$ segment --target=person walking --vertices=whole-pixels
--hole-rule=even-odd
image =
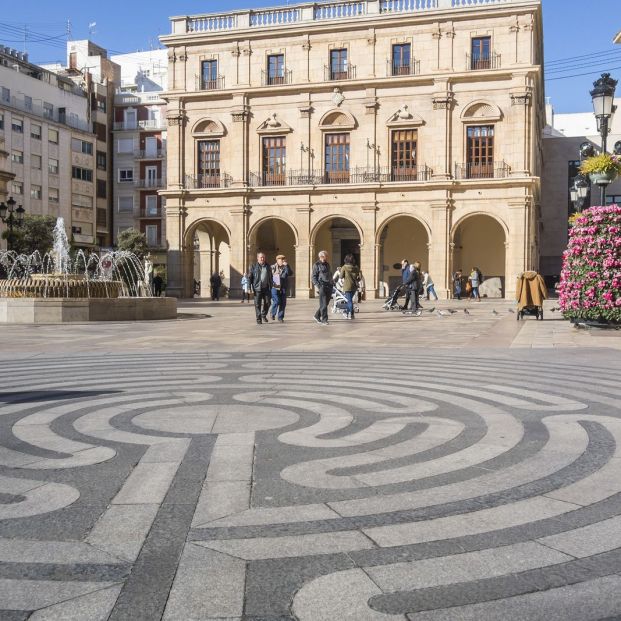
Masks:
[[[214,272],[210,278],[211,293],[211,297],[212,301],[219,301],[219,297],[220,289],[222,285],[222,278],[218,272]]]
[[[454,296],[457,300],[461,300],[462,290],[462,281],[463,275],[461,269],[458,269],[453,275],[453,290]]]
[[[354,258],[352,254],[347,254],[344,259],[344,264],[339,270],[339,274],[343,281],[342,291],[347,301],[347,319],[353,320],[355,317],[353,300],[357,292],[360,278],[360,270],[355,264]]]
[[[249,284],[254,293],[255,299],[255,304],[256,320],[257,324],[268,323],[267,316],[271,300],[272,278],[272,272],[270,266],[267,264],[265,254],[260,251],[257,255],[257,262],[251,268],[249,274]]]
[[[430,296],[433,296],[434,301],[439,299],[435,291],[434,284],[427,270],[423,271],[423,286],[425,293],[426,299],[430,301]]]
[[[164,282],[160,274],[157,272],[153,278],[152,284],[153,294],[156,297],[161,297]]]
[[[287,299],[288,287],[288,278],[294,275],[292,270],[288,265],[285,255],[280,254],[276,258],[276,263],[271,266],[273,284],[271,292],[272,299],[271,316],[273,322],[278,315],[278,322],[283,322],[284,318]]]
[[[244,273],[242,276],[241,281],[242,296],[241,303],[244,303],[245,301],[250,302],[250,291],[248,273]]]
[[[323,325],[328,325],[328,305],[332,295],[333,285],[332,271],[328,262],[328,254],[324,249],[318,253],[318,261],[314,264],[312,272],[312,282],[319,294],[319,307],[314,316],[315,321]]]
[[[480,274],[479,270],[475,267],[473,267],[468,279],[471,287],[470,297],[480,302],[481,300],[479,292],[480,278],[479,274]]]
[[[419,303],[419,293],[422,283],[420,273],[417,267],[417,263],[409,265],[409,274],[406,283],[409,298],[411,299],[412,312],[416,312],[421,307]],[[408,309],[407,305],[404,310],[405,311],[409,310]]]
[[[407,259],[403,259],[401,263],[402,285],[404,289],[405,293],[405,298],[404,302],[403,309],[407,310],[409,306],[411,294],[410,290],[407,286],[407,282],[410,272],[410,264]]]

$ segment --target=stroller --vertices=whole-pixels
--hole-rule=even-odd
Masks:
[[[526,316],[535,316],[537,320],[543,320],[543,303],[547,296],[547,289],[543,277],[535,271],[526,271],[518,277],[516,290],[517,310],[517,321],[521,320]]]
[[[406,285],[402,284],[397,286],[390,296],[383,305],[382,308],[387,311],[404,310],[403,306],[399,305],[398,299],[403,293]]]
[[[332,313],[339,313],[346,317],[347,313],[347,300],[343,292],[342,287],[342,282],[338,281],[335,285],[333,289],[332,300],[332,308],[331,306]],[[354,304],[354,313],[359,313],[359,306],[356,304]],[[358,293],[355,298],[356,302],[357,300]]]

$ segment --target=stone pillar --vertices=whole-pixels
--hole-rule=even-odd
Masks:
[[[452,163],[451,159],[452,149],[452,110],[454,97],[449,80],[438,82],[437,86],[444,87],[443,90],[439,90],[433,94],[434,121],[436,129],[436,135],[433,152],[435,157],[432,163],[433,173],[433,178],[443,180],[452,178]]]
[[[185,136],[185,114],[179,101],[170,101],[170,106],[167,112],[167,122],[168,126],[167,135],[167,150],[168,156],[166,160],[167,169],[166,176],[168,189],[173,190],[183,189],[185,180],[185,148],[184,144]]]
[[[311,211],[310,207],[298,207],[296,210],[296,220],[295,224],[298,232],[298,242],[295,248],[296,266],[295,282],[296,288],[295,294],[296,298],[305,299],[309,299],[313,291],[313,287],[311,281],[311,270],[315,260],[310,241],[310,217]]]
[[[360,268],[365,281],[366,293],[367,299],[377,299],[378,295],[378,284],[379,278],[378,273],[376,239],[377,214],[378,208],[376,202],[361,205],[362,215],[360,221],[362,228],[363,238],[360,249]]]
[[[231,219],[230,244],[230,297],[233,299],[241,297],[241,277],[243,274],[254,261],[255,257],[250,256],[249,239],[249,223],[248,225],[249,211],[248,206],[244,204],[239,207],[230,210]]]
[[[431,237],[429,247],[429,272],[434,282],[437,295],[441,300],[450,298],[451,289],[452,251],[450,234],[452,223],[452,200],[448,194],[444,200],[431,201],[430,205],[431,209]]]
[[[520,86],[511,89],[510,95],[511,99],[511,112],[513,132],[514,137],[513,144],[515,145],[510,162],[511,168],[511,175],[521,177],[530,175],[532,172],[531,161],[531,151],[533,143],[532,131],[537,131],[537,128],[532,126],[531,88],[527,86]]]
[[[233,187],[246,187],[249,173],[248,168],[248,125],[250,114],[245,93],[234,93],[233,98],[233,103],[231,111],[232,121],[230,128],[230,135],[229,144],[235,145],[236,152],[237,156],[233,159],[231,170],[227,172],[233,176]]]
[[[182,297],[187,296],[192,285],[186,283],[186,262],[184,242],[185,224],[187,213],[181,198],[174,198],[168,197],[166,209],[166,228],[168,245],[167,258],[167,283],[166,294],[175,297]],[[193,265],[193,255],[191,259]]]
[[[509,228],[509,235],[506,241],[505,270],[505,297],[512,300],[515,295],[517,277],[520,273],[531,268],[529,261],[530,249],[532,232],[531,227],[531,202],[529,197],[521,197],[509,201],[509,216],[507,224]]]

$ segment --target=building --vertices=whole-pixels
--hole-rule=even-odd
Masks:
[[[114,239],[115,243],[119,233],[128,228],[135,228],[145,234],[153,263],[158,272],[163,273],[166,263],[166,248],[165,221],[163,208],[164,198],[157,194],[165,186],[166,174],[166,102],[160,97],[167,84],[167,50],[153,50],[148,52],[138,52],[113,57],[121,68],[122,86],[115,96],[114,127],[114,204],[115,218]]]
[[[570,198],[570,190],[580,165],[579,145],[589,141],[597,151],[601,150],[601,140],[593,112],[565,114],[555,114],[552,105],[547,104],[547,124],[544,131],[543,156],[546,172],[542,182],[542,217],[540,271],[551,280],[559,276],[562,264],[562,255],[567,246],[568,238],[568,218],[575,210]],[[613,116],[608,145],[609,151],[621,138],[621,119],[618,114]],[[621,204],[621,180],[617,179],[607,189],[606,204],[614,203]],[[602,203],[599,188],[592,188],[585,208]],[[615,104],[621,107],[621,99],[615,99]]]
[[[0,139],[4,139],[4,148],[10,155],[11,172],[15,177],[9,184],[9,194],[31,215],[62,216],[76,245],[88,248],[96,244],[95,176],[96,138],[92,126],[88,93],[71,80],[29,62],[27,55],[5,47],[0,47]]]
[[[5,150],[4,143],[4,138],[0,136],[0,202],[5,202],[9,199],[10,182],[14,179],[15,175],[10,171],[9,156],[10,156],[9,152]]]
[[[287,254],[295,271],[295,295],[306,298],[313,294],[310,278],[311,265],[320,249],[330,250],[332,265],[340,264],[346,252],[358,256],[370,297],[383,296],[399,278],[400,259],[419,260],[429,268],[440,295],[449,296],[452,270],[479,267],[486,278],[497,277],[504,294],[512,297],[519,272],[538,267],[541,137],[545,120],[542,65],[542,20],[540,0],[339,0],[332,2],[171,18],[172,33],[161,38],[169,53],[168,118],[168,183],[165,189],[169,293],[190,296],[194,279],[205,282],[210,272],[223,270],[234,295],[257,249]]]

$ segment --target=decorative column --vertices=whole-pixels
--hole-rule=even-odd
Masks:
[[[530,196],[516,198],[508,201],[509,211],[508,225],[509,229],[508,239],[506,240],[505,273],[505,295],[509,300],[514,298],[516,286],[516,281],[519,274],[534,267],[530,263],[530,252],[533,234],[532,227],[532,202]]]
[[[436,136],[435,149],[436,157],[433,168],[433,178],[441,180],[452,179],[452,164],[451,160],[452,148],[452,111],[454,99],[454,95],[449,81],[442,81],[436,84],[444,89],[439,90],[433,94],[432,99],[434,111],[437,111],[435,116]]]
[[[233,178],[233,187],[247,187],[249,173],[248,166],[248,126],[250,113],[246,95],[243,93],[233,93],[233,104],[231,110],[232,123],[230,131],[230,144],[235,145],[236,149],[236,157],[233,158],[230,173]]]
[[[530,86],[523,86],[512,88],[510,92],[511,104],[512,128],[514,135],[512,142],[515,146],[515,150],[511,162],[511,176],[515,176],[519,177],[528,176],[532,173],[531,164],[531,151],[533,143],[533,131],[537,131],[537,128],[532,127],[532,108],[531,104],[532,98]],[[525,81],[528,76],[524,76]]]
[[[233,298],[241,297],[241,278],[255,258],[250,255],[249,224],[249,218],[250,210],[247,204],[247,198],[243,197],[243,204],[239,207],[230,210],[231,219],[230,244],[230,297]]]
[[[429,244],[429,271],[434,282],[436,291],[440,299],[449,299],[451,290],[451,280],[453,245],[450,237],[452,222],[453,201],[448,191],[444,200],[431,201],[430,205],[431,211],[431,238]]]
[[[375,202],[361,205],[362,212],[361,223],[363,235],[360,248],[360,268],[365,281],[366,293],[367,299],[377,299],[378,295],[378,284],[379,280],[377,262],[376,236],[377,216],[378,207],[376,200]]]
[[[167,188],[172,190],[183,189],[185,185],[185,131],[186,117],[180,102],[171,100],[169,105],[172,107],[167,110],[167,122],[168,126],[167,137],[167,148],[168,156],[166,160],[167,166]]]
[[[167,295],[175,297],[191,297],[192,279],[188,284],[186,250],[184,242],[185,230],[185,223],[187,215],[187,211],[183,204],[183,199],[180,195],[175,197],[167,197],[166,214],[166,230],[168,246],[167,257]],[[190,263],[193,267],[193,256],[190,256]]]
[[[311,270],[315,260],[314,253],[310,243],[310,232],[311,228],[310,221],[312,211],[310,205],[296,208],[296,218],[295,223],[298,234],[298,242],[295,247],[296,267],[295,281],[296,287],[295,294],[296,298],[305,299],[309,299],[313,291],[313,286],[311,282]]]
[[[310,37],[308,34],[306,39],[302,45],[303,50],[306,52],[306,77],[305,75],[306,82],[311,83],[311,70],[310,51],[312,47]]]

